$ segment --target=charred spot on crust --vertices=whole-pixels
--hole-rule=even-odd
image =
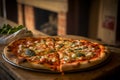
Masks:
[[[26,62],[27,60],[28,59],[23,59],[22,62]]]
[[[18,64],[24,62],[26,62],[28,60],[24,58],[20,58],[22,59],[18,59]]]
[[[10,52],[13,51],[9,49],[6,51]]]
[[[89,61],[88,59],[88,63],[91,63],[90,59]]]
[[[9,45],[8,44],[7,48],[10,49],[13,47]]]

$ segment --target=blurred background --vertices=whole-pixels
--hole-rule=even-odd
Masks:
[[[0,17],[11,21],[18,24],[19,25],[23,25],[27,27],[30,30],[34,29],[42,32],[49,35],[75,35],[82,36],[94,39],[100,40],[107,43],[107,44],[114,45],[118,45],[120,42],[120,0],[0,0]]]

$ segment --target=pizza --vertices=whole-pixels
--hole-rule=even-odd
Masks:
[[[103,62],[108,58],[110,54],[107,48],[99,43],[90,41],[83,39],[74,39],[62,37],[25,37],[13,41],[7,45],[4,49],[4,53],[3,53],[6,58],[10,61],[20,66],[38,70],[40,69],[53,71],[56,72],[64,72],[74,70],[84,69],[95,66]]]

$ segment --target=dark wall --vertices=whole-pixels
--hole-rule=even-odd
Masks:
[[[3,14],[3,9],[2,0],[0,0],[0,15],[2,18]]]
[[[34,8],[34,11],[35,15],[34,13],[35,19],[35,24],[36,28],[40,30],[40,26],[46,23],[47,21],[48,23],[48,17],[50,13],[50,12],[42,9],[36,8]]]
[[[34,13],[35,19],[35,23],[36,29],[41,30],[41,26],[47,23],[48,23],[49,19],[49,17],[52,13],[53,14],[57,16],[57,13],[50,11],[37,8],[34,8],[34,11],[35,15]]]
[[[78,32],[78,28],[79,24],[78,26],[79,22],[78,20],[79,20],[78,16],[79,14],[79,10],[78,6],[79,8],[78,4],[78,0],[68,0],[68,8],[67,21],[67,34],[70,34],[77,35],[79,31]]]
[[[90,0],[85,1],[87,0],[79,0],[79,26],[78,30],[79,28],[79,33],[77,34],[84,36],[88,36],[89,23],[90,9]]]
[[[117,41],[119,41],[120,43],[120,0],[118,0],[118,9],[117,22],[117,36],[116,34]]]
[[[18,23],[18,17],[17,4],[16,0],[6,0],[6,5],[7,17],[8,19],[17,23]]]
[[[85,1],[87,0],[68,0],[68,9],[67,24],[67,34],[71,34],[76,35],[86,36],[87,38],[88,34],[88,28],[89,24],[88,26],[89,21],[88,23],[89,19],[89,15],[90,11],[89,13],[90,7],[90,0]]]

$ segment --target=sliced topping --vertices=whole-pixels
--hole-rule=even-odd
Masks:
[[[55,62],[56,60],[56,58],[54,56],[52,59],[52,62]]]
[[[87,57],[85,58],[89,58],[88,59],[94,56],[93,52],[89,52],[85,55]]]
[[[71,46],[73,43],[71,41],[67,40],[64,41],[64,46],[67,47],[71,47]]]
[[[74,49],[77,50],[82,50],[81,46],[80,48],[78,47]]]
[[[43,44],[45,44],[47,42],[43,39],[41,39],[40,43]]]
[[[35,52],[34,51],[30,49],[26,49],[25,52],[26,55],[29,56],[35,56]]]
[[[61,44],[65,42],[62,40],[57,41],[58,44]]]
[[[48,51],[50,52],[48,53],[51,53],[56,52],[54,51],[56,50],[52,49]]]
[[[72,46],[70,47],[75,47],[80,45],[81,44],[79,40],[73,40],[73,41],[70,45]]]
[[[60,44],[56,47],[59,49],[63,47],[64,45],[65,44]]]
[[[66,56],[65,57],[64,55],[63,60],[68,61],[70,60],[70,57]]]
[[[34,51],[36,52],[36,54],[41,52],[45,50],[39,49]]]
[[[85,57],[85,54],[80,52],[78,52],[76,53],[77,57],[83,57],[81,56]]]
[[[37,44],[38,42],[40,42],[36,40],[36,41],[33,42]]]
[[[67,52],[69,53],[74,51],[72,49],[68,49]]]
[[[18,53],[22,53],[24,48],[24,45],[20,44],[19,46],[18,44],[18,50],[17,51]]]
[[[64,46],[67,46],[63,43],[65,42],[59,44],[57,43],[56,42],[55,48],[57,52],[60,51],[60,52],[65,50],[67,48]]]
[[[72,42],[76,45],[80,45],[82,43],[78,40],[74,40],[74,42]]]
[[[35,43],[35,46],[40,46],[42,44],[40,43]]]
[[[30,46],[29,49],[34,49],[34,47],[32,46]]]
[[[76,54],[72,54],[71,56],[74,60],[77,56]]]
[[[77,46],[73,43],[72,42],[71,47],[74,47]]]
[[[27,45],[26,46],[28,47],[34,45],[34,43],[30,41],[27,41]]]

